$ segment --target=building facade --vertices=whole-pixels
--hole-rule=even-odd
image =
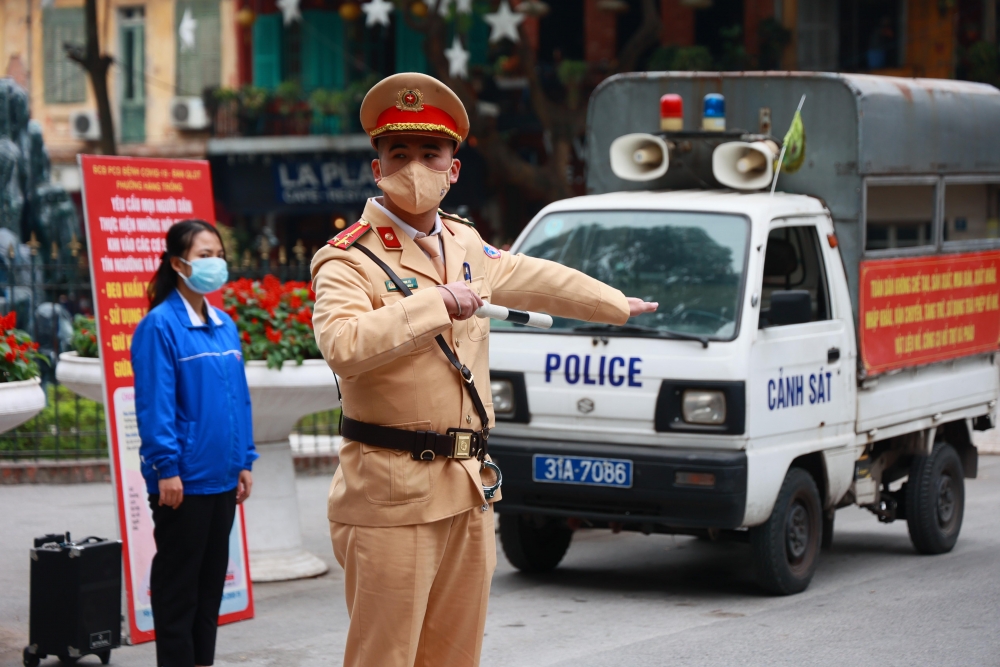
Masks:
[[[365,198],[377,193],[366,163],[374,156],[357,123],[357,106],[372,81],[397,71],[420,71],[445,78],[449,65],[442,50],[458,42],[466,55],[463,84],[474,107],[473,136],[461,152],[467,175],[445,202],[484,221],[487,235],[502,243],[546,201],[546,193],[527,191],[515,172],[534,174],[558,158],[559,197],[583,191],[582,122],[588,93],[603,77],[623,69],[774,69],[831,70],[928,77],[953,77],[964,72],[963,58],[977,48],[996,57],[996,0],[553,0],[509,1],[523,19],[520,31],[529,53],[509,39],[494,39],[488,18],[501,4],[493,0],[399,0],[372,26],[359,0],[234,0],[96,0],[101,49],[115,58],[108,80],[120,154],[211,159],[221,221],[233,224],[240,247],[257,257],[280,248],[312,248],[359,214]],[[29,91],[33,117],[40,122],[52,157],[54,177],[70,190],[79,190],[76,154],[97,151],[96,103],[84,71],[65,56],[65,43],[83,44],[85,36],[83,0],[0,0],[0,68]],[[537,106],[538,90],[570,120],[557,128]],[[649,8],[657,25],[649,41]]]

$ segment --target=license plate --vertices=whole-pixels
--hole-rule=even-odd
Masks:
[[[573,456],[562,456],[536,453],[533,457],[533,480],[537,482],[590,485],[628,488],[632,486],[633,463],[629,460]]]

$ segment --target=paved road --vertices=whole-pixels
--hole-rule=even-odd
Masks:
[[[578,534],[562,566],[550,577],[526,577],[514,571],[502,556],[495,576],[483,658],[484,667],[708,665],[829,665],[833,666],[1000,665],[1000,457],[982,457],[979,479],[968,482],[968,501],[962,537],[953,553],[935,557],[917,556],[911,548],[904,523],[882,526],[865,511],[849,507],[838,512],[834,548],[825,553],[811,588],[800,596],[767,598],[753,587],[745,545],[707,543],[687,538],[582,531]],[[338,666],[348,623],[343,601],[343,578],[331,555],[324,518],[325,478],[299,478],[304,537],[308,548],[334,565],[330,574],[310,581],[255,586],[257,619],[221,628],[216,664],[285,667]],[[105,485],[0,487],[0,665],[16,665],[27,638],[28,549],[32,535],[69,529],[78,535],[114,534],[110,487]],[[151,644],[114,651],[112,665],[151,667],[154,663]],[[80,664],[99,664],[90,657]]]

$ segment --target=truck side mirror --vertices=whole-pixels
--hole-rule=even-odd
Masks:
[[[786,291],[775,291],[771,293],[771,301],[769,310],[766,314],[769,324],[773,326],[790,325],[811,322],[812,318],[811,296],[807,290],[788,290]]]

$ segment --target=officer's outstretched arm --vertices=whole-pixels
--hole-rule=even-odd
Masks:
[[[333,371],[342,376],[351,376],[374,369],[431,343],[434,337],[452,326],[452,321],[438,289],[418,290],[414,295],[387,306],[375,309],[373,284],[359,258],[361,253],[327,247],[319,251],[312,262],[313,286],[316,296],[313,318],[314,331],[320,351]]]
[[[629,319],[629,304],[622,292],[581,272],[547,260],[512,254],[505,251],[499,253],[499,258],[486,260],[486,269],[492,289],[491,302],[511,308],[544,312],[557,316],[587,321],[622,325]]]

